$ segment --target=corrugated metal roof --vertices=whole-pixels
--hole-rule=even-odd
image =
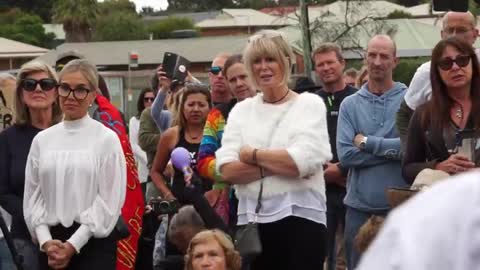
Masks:
[[[59,55],[70,51],[74,51],[84,56],[97,65],[126,65],[128,62],[128,53],[133,50],[139,54],[139,64],[155,64],[162,63],[164,52],[172,52],[183,56],[192,62],[202,63],[212,61],[216,54],[220,52],[241,53],[247,41],[248,36],[236,36],[203,37],[184,39],[176,39],[154,40],[102,42],[78,43],[65,43],[37,59],[39,59],[53,65]]]
[[[440,32],[437,27],[419,22],[413,19],[396,19],[394,20],[384,20],[389,24],[395,26],[397,30],[393,38],[397,45],[397,49],[399,56],[404,57],[429,56],[433,48],[440,39]],[[302,53],[301,32],[298,27],[286,27],[279,30],[285,33],[294,49],[298,52]],[[365,48],[370,38],[371,34],[361,31],[358,32],[362,34],[359,38],[362,47]],[[346,54],[346,58],[358,58],[358,53],[353,53],[351,54]],[[314,47],[319,44],[314,44]]]
[[[196,27],[203,28],[235,27],[258,26],[282,26],[291,25],[297,23],[297,22],[286,17],[282,17],[274,16],[252,9],[222,9],[222,13],[213,19],[208,19],[200,22],[196,24]]]
[[[407,8],[407,12],[414,16],[424,16],[433,15],[439,15],[445,13],[445,12],[432,11],[430,10],[431,6],[429,3],[424,3],[426,4],[422,4],[414,6]]]
[[[12,57],[9,55],[21,55],[21,57],[30,57],[28,56],[34,57],[47,52],[49,50],[44,48],[43,48],[24,43],[0,37],[0,57],[7,57],[5,56]]]
[[[347,13],[351,21],[352,21],[366,17],[380,18],[384,18],[392,12],[397,10],[406,12],[407,8],[397,4],[381,0],[377,1],[363,0],[355,0],[353,1],[337,1],[327,5],[318,7],[313,7],[309,8],[309,18],[312,23],[316,18],[324,16],[323,20],[336,21],[341,20],[345,20],[345,15],[347,8],[351,10]]]

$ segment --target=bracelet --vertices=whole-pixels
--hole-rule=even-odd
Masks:
[[[259,166],[260,171],[260,175],[261,179],[265,178],[264,172],[264,168]]]
[[[257,164],[257,153],[258,149],[255,148],[252,153],[252,160],[254,164]]]

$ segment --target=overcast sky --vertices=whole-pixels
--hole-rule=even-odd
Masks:
[[[130,0],[130,1],[135,3],[137,11],[140,11],[143,6],[150,6],[154,8],[154,10],[165,9],[167,8],[167,0]]]

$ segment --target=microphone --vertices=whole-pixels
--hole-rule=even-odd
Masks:
[[[190,176],[194,173],[193,172],[190,166],[191,160],[189,151],[183,147],[177,147],[172,151],[171,156],[171,161],[173,166],[184,173],[184,176]]]

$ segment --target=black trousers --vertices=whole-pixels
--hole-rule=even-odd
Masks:
[[[327,229],[325,225],[321,224],[302,218],[291,216],[272,223],[259,224],[259,229],[263,250],[262,254],[252,263],[251,270],[263,270],[267,269],[284,270],[322,270],[326,254],[325,246],[326,248]]]
[[[117,246],[116,241],[108,237],[106,238],[92,238],[82,248],[79,254],[75,254],[71,259],[66,269],[71,270],[116,270],[116,252]],[[53,239],[64,241],[68,240],[78,228],[80,224],[74,223],[71,227],[66,228],[61,225],[50,227],[50,231]],[[40,270],[46,270],[50,269],[48,266],[48,258],[45,252],[40,252],[39,258]]]

